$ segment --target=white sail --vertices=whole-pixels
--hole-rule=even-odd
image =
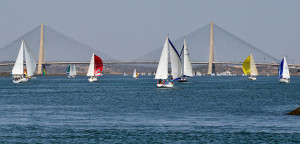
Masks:
[[[24,44],[22,40],[22,43],[20,47],[20,48],[16,61],[12,70],[12,74],[15,75],[23,75],[24,68],[23,67],[23,54]]]
[[[87,76],[94,76],[94,53],[93,53],[90,63],[88,71]]]
[[[136,69],[134,69],[133,74],[133,78],[136,78]]]
[[[184,46],[183,51],[184,49],[183,53],[184,57],[183,56],[184,65],[183,63],[184,67],[183,65],[184,69],[183,67],[183,73],[185,76],[189,76],[192,77],[193,75],[192,71],[192,67],[189,54],[188,49],[186,42],[186,39],[184,39]]]
[[[74,64],[70,66],[70,70],[69,75],[72,76],[76,76],[76,68],[75,64]]]
[[[23,39],[22,43],[24,44],[25,55],[26,63],[27,72],[27,76],[30,77],[34,75],[34,72],[36,68],[36,63],[35,58],[32,52],[29,48],[25,41]]]
[[[289,79],[290,77],[289,70],[286,58],[284,56],[283,61],[283,65],[282,72],[283,70],[282,74],[282,78],[284,78]]]
[[[74,63],[73,68],[74,76],[78,75],[77,74],[76,67]]]
[[[257,76],[258,74],[258,73],[253,57],[251,53],[250,55],[250,75],[252,75]]]
[[[168,77],[168,53],[169,41],[168,43],[169,38],[167,37],[163,48],[162,51],[160,59],[157,70],[155,75],[155,79],[167,79]]]
[[[170,40],[168,38],[169,46],[170,57],[171,65],[171,74],[174,80],[175,79],[176,79],[182,76],[182,65],[179,54],[178,53],[174,46],[172,44]]]

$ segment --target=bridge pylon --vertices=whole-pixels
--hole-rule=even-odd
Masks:
[[[45,57],[44,52],[45,54],[44,49],[44,31],[43,24],[41,24],[40,38],[40,42],[39,57],[38,70],[37,74],[40,75],[42,74],[42,65],[45,64]]]
[[[211,74],[215,73],[215,64],[213,64],[214,60],[214,37],[213,33],[214,35],[213,27],[213,23],[211,20],[210,29],[210,40],[209,55],[208,70],[208,71],[207,75],[211,75]]]

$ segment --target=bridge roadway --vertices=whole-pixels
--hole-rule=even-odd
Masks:
[[[105,61],[102,63],[107,64],[156,64],[159,62],[157,61]],[[44,64],[48,65],[63,64],[88,64],[91,62],[47,62]],[[242,62],[238,63],[226,62],[213,62],[213,64],[220,64],[237,65],[242,65]],[[256,65],[262,65],[273,66],[277,66],[280,64],[276,63],[256,63]],[[14,63],[0,63],[0,66],[3,66],[14,65]],[[192,62],[192,64],[208,64],[208,62]],[[300,67],[300,64],[288,64],[289,66],[293,66]]]

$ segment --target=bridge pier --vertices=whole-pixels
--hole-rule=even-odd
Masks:
[[[40,44],[39,55],[38,72],[37,73],[38,75],[42,75],[42,67],[45,62],[44,49],[44,33],[43,24],[41,24],[40,40]]]
[[[215,73],[215,64],[213,64],[214,60],[214,43],[213,28],[213,22],[211,22],[210,27],[210,41],[209,56],[208,69],[208,73],[206,74],[210,76],[211,74]]]

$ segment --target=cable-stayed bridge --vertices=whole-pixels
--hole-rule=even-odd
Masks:
[[[82,43],[79,42],[47,26],[42,25],[35,28],[29,32],[15,40],[1,49],[0,50],[0,65],[9,65],[13,64],[17,57],[20,46],[23,38],[27,44],[34,54],[37,62],[38,60],[40,64],[38,68],[41,68],[41,64],[52,64],[56,63],[60,64],[67,63],[85,63],[89,62],[93,52],[94,53],[99,56],[105,61],[116,61],[115,59]],[[41,71],[37,72],[41,74]]]
[[[219,63],[241,63],[251,52],[256,63],[267,63],[265,64],[278,63],[279,60],[272,56],[266,53],[250,44],[234,35],[215,24],[213,24],[213,36],[214,58],[214,62]],[[190,56],[192,62],[197,63],[207,63],[209,60],[210,35],[210,24],[207,25],[192,32],[174,41],[172,41],[178,52],[180,52],[183,46],[183,40],[185,36],[187,43]],[[156,50],[134,60],[136,61],[157,61],[159,60],[162,47]]]
[[[46,26],[41,25],[41,26],[37,27],[4,47],[0,51],[0,65],[13,65],[18,53],[21,43],[22,38],[24,38],[30,48],[34,53],[36,60],[39,61],[39,68],[44,64],[67,64],[71,63],[78,64],[84,64],[89,63],[91,55],[93,52],[101,57],[105,63],[117,63],[121,64],[126,63],[158,63],[162,48],[159,48],[143,56],[131,61],[119,61],[103,53],[77,41],[57,31]],[[246,57],[251,53],[253,56],[256,63],[263,65],[278,65],[279,60],[263,51],[250,44],[218,26],[218,25],[211,23],[190,33],[185,35],[190,55],[191,60],[193,64],[209,64],[209,68],[213,72],[214,64],[241,64]],[[172,42],[178,52],[181,52],[184,36]]]
[[[44,39],[43,44],[46,62],[85,62],[89,61],[91,56],[93,52],[97,54],[107,61],[114,61],[115,59],[105,54],[90,47],[71,38],[49,27],[44,25],[43,28]],[[0,50],[0,62],[8,62],[15,61],[17,57],[21,43],[23,37],[29,47],[33,52],[36,59],[38,60],[39,56],[41,30],[40,25],[29,32],[15,40],[1,49]]]

